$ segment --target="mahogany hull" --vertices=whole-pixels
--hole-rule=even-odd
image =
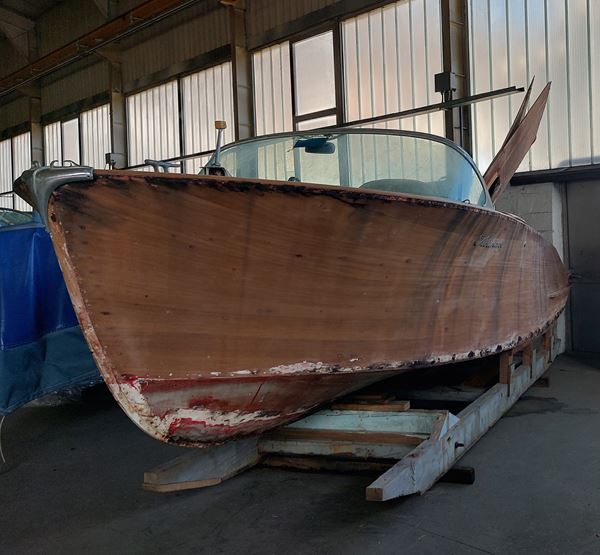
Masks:
[[[518,218],[464,204],[355,189],[212,177],[96,171],[94,182],[66,184],[53,193],[48,206],[49,226],[74,306],[102,374],[125,411],[143,430],[162,440],[196,446],[263,431],[296,418],[327,401],[404,370],[489,355],[525,342],[545,329],[563,309],[568,293],[568,275],[553,246]]]

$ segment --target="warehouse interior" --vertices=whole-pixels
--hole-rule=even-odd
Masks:
[[[600,455],[596,429],[600,423],[600,168],[600,5],[591,0],[375,0],[0,0],[0,207],[27,212],[32,208],[13,191],[13,182],[34,164],[78,164],[100,169],[149,171],[148,159],[172,162],[172,173],[198,174],[216,148],[215,120],[226,121],[223,144],[270,134],[342,126],[413,131],[445,137],[471,154],[482,175],[500,150],[523,100],[523,92],[533,80],[532,99],[553,82],[536,140],[495,208],[520,217],[554,247],[570,274],[570,297],[556,324],[556,356],[545,387],[532,387],[462,460],[477,472],[474,485],[438,483],[428,493],[377,505],[364,500],[364,489],[372,480],[363,473],[296,472],[258,467],[214,487],[161,494],[141,490],[141,473],[189,450],[160,443],[141,432],[103,390],[37,402],[9,413],[0,425],[2,457],[8,461],[0,476],[0,550],[7,553],[97,552],[132,553],[398,552],[423,553],[596,553],[600,548],[600,482],[595,478]],[[475,95],[488,97],[451,108],[409,111]],[[437,74],[452,75],[450,89],[436,86]]]

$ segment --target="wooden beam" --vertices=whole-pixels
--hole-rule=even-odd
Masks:
[[[0,22],[5,23],[23,32],[33,30],[35,26],[35,21],[18,12],[5,7],[0,6]]]
[[[249,438],[244,440],[234,441],[207,449],[198,449],[156,467],[150,471],[144,473],[143,488],[150,491],[163,492],[177,491],[215,485],[229,478],[258,463],[260,459],[258,451],[256,438]]]
[[[383,501],[402,496],[425,492],[451,468],[514,404],[525,391],[541,376],[545,373],[549,365],[547,350],[535,355],[532,369],[522,366],[515,371],[511,378],[511,390],[509,394],[507,384],[498,383],[465,409],[458,414],[458,422],[437,440],[431,439],[425,441],[365,489],[367,500]]]
[[[410,409],[410,401],[391,401],[380,403],[340,402],[332,404],[331,407],[334,410],[382,411],[402,412]]]

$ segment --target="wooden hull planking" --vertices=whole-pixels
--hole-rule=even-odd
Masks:
[[[53,192],[48,208],[49,227],[75,309],[102,374],[126,413],[143,429],[156,438],[185,445],[202,445],[264,431],[294,419],[327,401],[407,369],[480,357],[509,349],[541,333],[562,312],[568,293],[568,275],[553,246],[518,218],[465,204],[356,189],[215,177],[97,171],[93,182],[68,184]]]

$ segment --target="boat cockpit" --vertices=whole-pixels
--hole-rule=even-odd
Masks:
[[[330,185],[439,198],[456,202],[491,208],[493,205],[481,176],[471,158],[455,144],[441,137],[414,132],[376,129],[332,129],[328,130],[275,134],[236,142],[218,149],[201,173],[207,174]]]

